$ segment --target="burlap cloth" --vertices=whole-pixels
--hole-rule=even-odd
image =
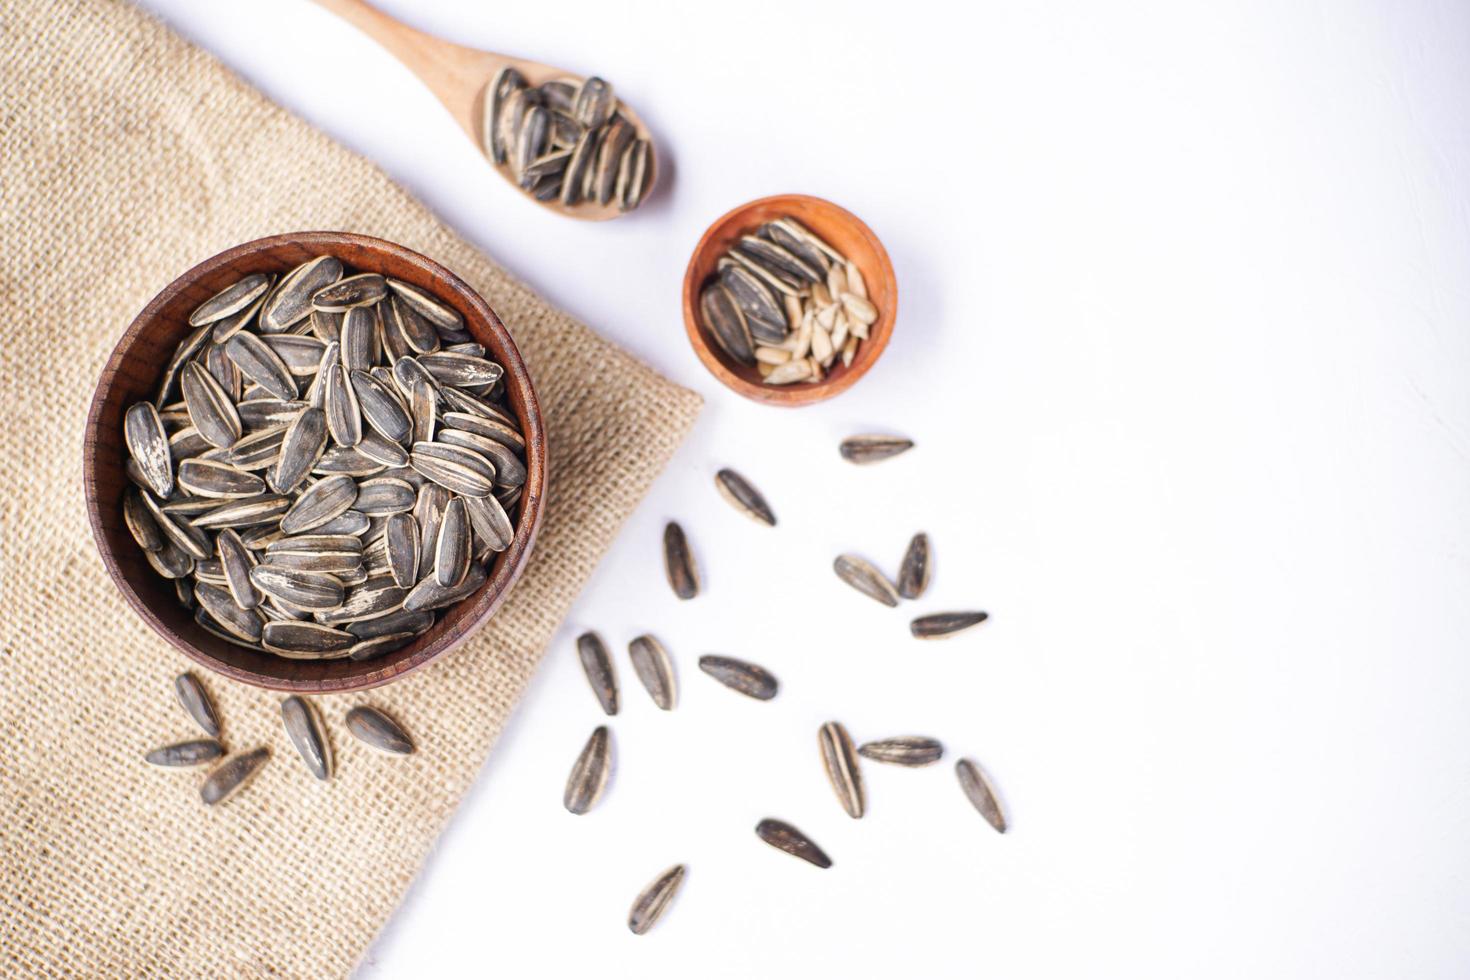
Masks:
[[[0,0],[0,463],[6,485],[0,496],[0,734],[0,972],[7,976],[316,976],[348,973],[397,904],[444,823],[479,770],[556,626],[618,529],[675,448],[698,410],[698,397],[669,383],[547,304],[454,234],[373,166],[267,101],[207,55],[132,7],[103,2]],[[198,801],[199,771],[156,771],[140,761],[147,747],[198,734],[173,699],[171,679],[190,664],[144,627],[118,596],[92,545],[81,492],[82,425],[94,382],[117,337],[152,294],[199,260],[246,239],[300,229],[347,229],[397,241],[447,265],[480,291],[505,321],[529,364],[547,420],[552,461],[547,511],[532,561],[506,607],[465,648],[386,689],[322,699],[341,770],[329,784],[312,781],[283,734],[276,695],[202,674],[217,699],[230,749],[269,745],[275,755],[252,787],[214,811]],[[405,760],[376,755],[347,736],[340,721],[348,708],[366,701],[387,708],[410,728],[421,750]]]

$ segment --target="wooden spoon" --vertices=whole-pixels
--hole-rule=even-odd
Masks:
[[[487,148],[482,141],[488,87],[500,70],[508,66],[517,69],[532,87],[558,78],[580,85],[584,78],[552,66],[453,44],[410,27],[361,0],[315,0],[321,6],[332,11],[365,32],[393,54],[436,95],[477,148],[486,154]],[[593,200],[566,207],[557,200],[540,202],[522,189],[509,163],[496,165],[487,153],[487,161],[520,195],[555,212],[583,220],[606,220],[629,212],[619,210],[614,200],[602,206]],[[641,199],[646,200],[657,180],[657,156],[648,129],[627,104],[619,101],[616,110],[634,126],[637,137],[649,141],[646,185]]]

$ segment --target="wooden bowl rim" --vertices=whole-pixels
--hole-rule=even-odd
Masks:
[[[824,401],[843,393],[868,373],[886,348],[896,323],[898,300],[896,280],[890,257],[878,237],[865,222],[843,207],[823,198],[802,194],[779,194],[752,200],[727,211],[708,226],[691,254],[683,280],[682,303],[686,334],[699,360],[722,384],[741,395],[759,403],[784,407],[798,407]],[[785,386],[775,386],[752,382],[735,373],[724,361],[723,355],[715,350],[700,327],[698,312],[698,297],[703,278],[696,274],[701,260],[713,246],[717,234],[730,224],[737,222],[747,213],[763,207],[783,208],[804,203],[832,213],[833,217],[850,226],[867,244],[876,258],[878,269],[862,271],[866,278],[876,272],[891,299],[880,312],[869,339],[862,344],[851,368],[819,382]]]
[[[128,604],[159,635],[197,664],[225,677],[263,688],[301,693],[342,693],[372,688],[394,681],[459,647],[491,618],[505,600],[531,554],[542,516],[546,477],[546,439],[539,403],[527,368],[505,324],[477,291],[449,269],[417,252],[387,240],[349,232],[313,231],[272,235],[236,245],[193,266],[158,293],[134,319],[112,350],[95,387],[84,431],[83,464],[84,490],[93,537],[108,573]],[[524,403],[527,473],[513,542],[494,562],[494,569],[482,588],[462,602],[473,603],[470,613],[450,630],[424,645],[421,639],[381,658],[366,661],[334,660],[320,663],[358,668],[344,677],[302,678],[281,676],[225,662],[196,647],[164,622],[127,581],[104,531],[97,467],[98,446],[105,399],[131,348],[174,298],[198,279],[250,255],[283,247],[305,248],[333,254],[343,246],[355,247],[409,264],[443,284],[468,323],[471,311],[505,346],[504,368],[508,384],[519,388]],[[282,666],[296,663],[282,657]]]

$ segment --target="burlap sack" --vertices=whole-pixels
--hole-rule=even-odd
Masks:
[[[555,627],[616,532],[691,424],[699,402],[549,306],[456,236],[375,168],[276,107],[205,54],[133,8],[105,2],[0,0],[0,468],[0,643],[0,974],[15,975],[320,976],[349,972],[397,903],[445,821],[478,771]],[[172,697],[171,678],[190,664],[142,626],[116,593],[93,548],[81,497],[81,430],[93,384],[119,333],[154,292],[197,261],[244,239],[304,228],[353,230],[400,242],[449,266],[480,291],[506,322],[530,366],[546,416],[552,460],[547,512],[533,559],[507,606],[464,649],[386,689],[322,700],[340,760],[340,774],[327,785],[311,780],[283,735],[277,696],[204,675],[220,706],[229,748],[269,745],[276,755],[251,787],[216,811],[199,803],[200,772],[151,770],[140,759],[149,746],[197,734]],[[345,710],[364,701],[386,707],[413,731],[421,751],[405,760],[375,755],[344,734]]]

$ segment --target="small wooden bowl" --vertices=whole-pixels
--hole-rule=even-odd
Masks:
[[[99,380],[85,428],[84,479],[90,523],[103,562],[128,603],[163,638],[199,664],[235,680],[272,689],[314,693],[336,693],[374,687],[393,680],[459,645],[496,611],[519,576],[530,553],[542,513],[546,474],[546,444],[540,411],[527,369],[500,318],[472,288],[444,267],[400,245],[361,235],[333,232],[309,232],[274,236],[243,244],[212,257],[182,275],[156,296],[134,320],[112,353]],[[122,434],[123,414],[133,402],[152,399],[163,369],[178,343],[191,331],[186,318],[198,304],[243,275],[258,272],[282,273],[311,257],[325,253],[336,256],[355,271],[385,274],[425,289],[460,312],[468,330],[504,368],[509,403],[525,428],[527,479],[519,504],[516,532],[511,547],[496,556],[486,584],[475,594],[444,612],[432,629],[404,648],[371,660],[291,660],[228,643],[203,630],[179,603],[172,583],[155,573],[123,523],[122,496],[130,482],[125,473],[126,450]]]
[[[727,387],[748,398],[768,404],[792,407],[815,403],[843,393],[870,370],[888,344],[896,320],[897,288],[891,261],[878,238],[859,218],[833,203],[812,196],[791,194],[761,198],[731,210],[711,225],[697,244],[685,273],[682,298],[685,326],[691,345],[706,368]],[[716,264],[734,242],[769,221],[782,217],[792,217],[857,265],[863,276],[870,300],[878,308],[878,319],[870,328],[869,337],[860,344],[850,367],[837,361],[821,382],[803,382],[782,386],[765,384],[754,366],[743,365],[729,356],[702,325],[699,307],[700,290],[715,271]]]

